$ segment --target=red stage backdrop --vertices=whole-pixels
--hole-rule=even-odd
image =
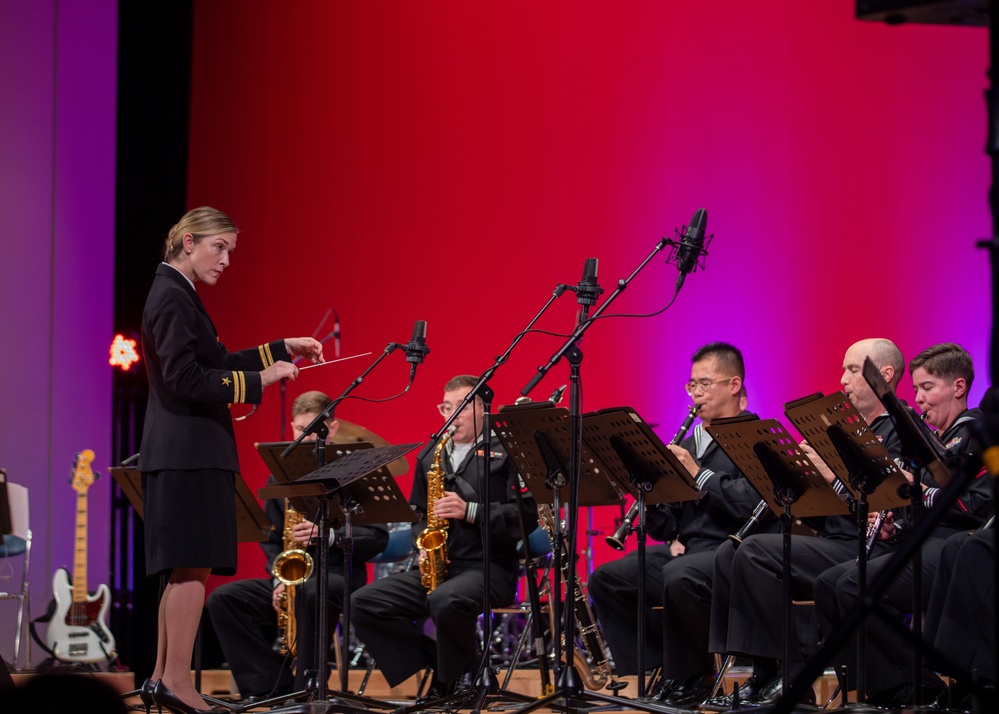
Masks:
[[[598,257],[607,294],[699,207],[707,208],[712,241],[706,271],[691,275],[672,308],[655,318],[605,320],[593,326],[583,342],[584,410],[632,404],[669,440],[686,412],[690,354],[702,343],[726,339],[744,351],[751,409],[766,417],[780,416],[783,402],[817,391],[837,391],[843,352],[856,339],[879,335],[895,340],[908,358],[937,341],[957,341],[971,351],[981,375],[971,392],[976,404],[987,384],[988,258],[973,243],[990,232],[984,101],[987,37],[984,29],[870,24],[853,19],[853,1],[750,3],[716,0],[688,3],[461,2],[278,3],[214,0],[196,3],[189,205],[211,204],[229,212],[243,231],[230,269],[216,288],[201,290],[226,345],[236,349],[280,336],[311,334],[329,307],[341,316],[343,356],[371,350],[370,357],[306,373],[289,388],[289,399],[310,388],[338,395],[389,342],[407,340],[415,319],[427,320],[430,354],[408,395],[386,404],[347,400],[337,413],[395,442],[422,442],[437,426],[442,383],[455,374],[483,372],[545,303],[558,283],[577,283],[586,257]],[[499,404],[510,403],[563,340],[539,333],[526,337],[492,382]],[[647,314],[667,304],[677,270],[656,255],[609,312]],[[278,391],[272,387],[256,415],[237,426],[243,470],[254,488],[267,476],[252,443],[279,437]],[[382,399],[404,388],[408,371],[401,352],[391,355],[353,394]],[[573,327],[576,302],[567,292],[538,325],[563,334]],[[256,546],[243,546],[240,577],[260,576],[261,560]],[[569,378],[563,362],[533,392],[541,399]],[[610,533],[617,509],[601,508],[594,515],[597,528]],[[598,535],[596,563],[613,555]],[[904,379],[901,394],[911,399],[911,380]],[[408,496],[410,475],[399,481]]]

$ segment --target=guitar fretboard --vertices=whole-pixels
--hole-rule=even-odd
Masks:
[[[77,499],[75,549],[72,599],[74,603],[86,602],[88,596],[87,583],[87,513],[88,503],[86,490],[77,490]]]

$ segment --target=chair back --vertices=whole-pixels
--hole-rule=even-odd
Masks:
[[[26,552],[29,535],[29,525],[28,516],[29,512],[28,493],[27,487],[9,482],[5,482],[0,485],[6,491],[7,501],[10,509],[11,527],[10,532],[2,534],[2,544],[0,544],[0,558],[12,557]]]
[[[550,539],[545,529],[539,526],[528,536],[528,554],[531,559],[537,559],[552,553],[552,547]],[[520,540],[517,547],[519,556],[523,557],[523,544]]]
[[[398,562],[408,557],[412,550],[412,533],[410,523],[392,523],[389,527],[389,540],[384,550],[379,554],[371,558],[368,562],[377,564]]]

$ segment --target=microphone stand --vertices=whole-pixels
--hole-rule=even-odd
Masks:
[[[569,560],[566,569],[567,587],[573,587],[575,582],[576,562],[575,558],[578,523],[578,503],[582,448],[582,412],[580,380],[580,367],[583,356],[578,344],[586,330],[612,304],[656,254],[673,241],[664,237],[654,249],[626,279],[620,279],[615,290],[594,313],[592,318],[586,317],[589,305],[580,300],[583,307],[581,318],[572,334],[552,356],[546,365],[538,366],[538,372],[520,393],[526,397],[548,372],[565,356],[570,365],[570,437],[568,467],[569,502],[566,517],[568,532],[565,542]],[[545,706],[561,698],[570,709],[578,705],[580,697],[611,703],[620,703],[622,698],[594,692],[583,692],[582,680],[569,655],[557,674],[557,683],[554,693],[533,702],[520,710],[520,714]],[[574,607],[565,606],[563,631],[568,649],[569,637],[574,635],[576,627]],[[657,706],[629,700],[628,708],[654,712],[668,711]],[[555,579],[554,596],[557,600],[561,593],[560,573],[556,570],[553,574]],[[556,513],[554,528],[558,541],[559,521]],[[559,642],[559,633],[553,632],[554,641]],[[595,301],[595,293],[584,297]],[[557,668],[561,662],[555,661]]]
[[[490,563],[491,537],[491,504],[488,487],[491,465],[491,430],[490,415],[494,393],[488,383],[498,368],[508,360],[511,353],[519,342],[548,309],[570,287],[559,283],[543,307],[513,341],[502,355],[481,375],[476,383],[436,433],[431,435],[428,443],[417,456],[417,461],[422,461],[433,449],[440,438],[476,396],[481,396],[484,405],[483,436],[484,464],[479,486],[480,504],[480,525],[482,533],[482,560],[484,588],[482,617],[483,621],[484,643],[482,657],[476,673],[474,688],[477,698],[471,711],[477,714],[484,706],[488,696],[499,694],[500,688],[496,676],[489,664],[489,652],[488,641],[492,631],[492,609],[490,603],[491,568]],[[467,699],[469,692],[457,692],[444,698],[430,701],[422,705],[403,708],[400,712],[413,712],[428,708],[437,708],[446,703]],[[514,692],[504,691],[505,695],[519,702],[530,702],[531,698]],[[526,546],[529,534],[522,532],[522,541]]]
[[[329,645],[327,600],[328,596],[328,523],[327,518],[328,496],[321,496],[319,514],[317,525],[318,551],[317,616],[316,649],[318,661],[318,669],[316,675],[316,699],[322,702],[328,699],[329,662],[328,657]],[[280,458],[286,458],[307,435],[316,434],[316,454],[318,469],[325,465],[325,442],[328,435],[327,420],[332,418],[336,408],[364,379],[376,366],[390,354],[400,347],[398,343],[390,342],[383,353],[335,399],[305,427],[301,435],[280,453]],[[349,600],[350,574],[349,570],[344,573],[344,614],[349,616]],[[341,666],[347,667],[348,638],[344,636],[341,643]],[[348,567],[351,562],[351,554],[346,554],[345,561]],[[346,541],[352,549],[352,537]],[[349,627],[349,620],[345,618],[346,626]],[[345,681],[343,671],[340,680]]]

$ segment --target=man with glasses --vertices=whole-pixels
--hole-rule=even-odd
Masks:
[[[427,526],[427,509],[433,507],[435,516],[447,519],[447,578],[428,594],[417,568],[378,580],[353,593],[351,601],[352,623],[360,640],[364,642],[392,688],[428,666],[435,670],[431,685],[421,702],[438,699],[452,693],[458,678],[477,663],[476,621],[482,609],[485,586],[479,505],[485,453],[483,443],[483,401],[476,396],[453,422],[454,433],[441,455],[445,492],[443,497],[428,504],[427,473],[434,461],[433,453],[417,464],[410,503],[421,519],[413,525],[414,540]],[[487,493],[490,500],[490,604],[495,608],[513,602],[519,571],[517,545],[521,537],[516,492],[522,492],[525,524],[529,531],[537,527],[536,507],[500,442],[492,437]],[[449,417],[479,381],[472,375],[459,375],[444,386],[444,401],[437,407],[442,416]],[[424,633],[422,622],[429,616],[436,628],[436,641]]]
[[[662,683],[649,698],[678,707],[704,700],[713,682],[713,662],[706,649],[710,610],[710,584],[714,551],[746,521],[761,498],[705,430],[716,419],[733,417],[745,412],[744,362],[740,351],[729,343],[715,342],[699,348],[692,357],[691,377],[685,389],[699,409],[701,422],[681,445],[669,447],[694,478],[705,496],[697,501],[648,507],[646,528],[650,536],[667,544],[648,548],[646,554],[645,603],[645,662],[648,667],[664,666]],[[636,552],[598,567],[589,578],[589,591],[619,675],[637,674],[636,634],[638,627],[638,562]],[[662,611],[650,609],[656,606],[664,606]]]

